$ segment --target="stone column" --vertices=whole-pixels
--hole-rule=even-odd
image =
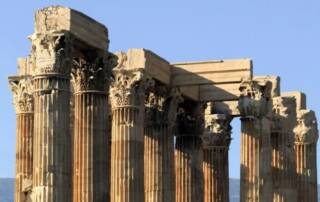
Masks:
[[[33,77],[34,91],[34,150],[33,173],[33,187],[32,194],[33,202],[71,202],[71,151],[69,113],[70,99],[70,80],[71,58],[71,36],[67,33],[52,33],[47,35],[35,34],[31,37],[33,48],[32,56],[35,58],[35,69]]]
[[[273,98],[273,115],[271,135],[272,155],[272,159],[271,163],[272,169],[273,193],[273,202],[284,202],[288,201],[293,202],[297,201],[296,176],[296,167],[294,155],[294,136],[293,131],[296,121],[296,102],[294,97],[283,97],[279,96]]]
[[[231,118],[229,118],[224,114],[205,114],[205,130],[204,134],[202,138],[203,150],[203,161],[202,166],[204,178],[204,202],[229,202],[229,170],[228,157],[229,147],[231,139],[231,128],[230,124]]]
[[[86,58],[78,58],[74,60],[74,66],[72,70],[72,79],[74,86],[75,112],[73,154],[73,202],[86,202],[109,201],[108,178],[107,167],[108,145],[109,135],[107,129],[107,98],[106,69],[107,67],[104,62],[103,54],[96,53],[96,57]],[[95,53],[92,50],[91,55]]]
[[[33,106],[32,85],[30,77],[19,76],[21,77],[9,78],[9,82],[13,93],[15,110],[16,110],[16,166],[15,189],[14,197],[16,202],[23,202],[29,200],[32,187],[32,178],[33,156],[33,130],[34,124]]]
[[[179,94],[176,89],[172,89],[171,94],[169,88],[156,82],[152,88],[147,89],[145,111],[145,128],[144,155],[145,169],[144,173],[145,189],[145,201],[152,202],[175,202],[174,159],[174,145],[173,126],[175,122],[176,115],[179,98]]]
[[[186,202],[203,201],[203,183],[202,160],[203,157],[201,143],[201,136],[203,131],[204,125],[204,116],[202,106],[197,103],[186,101],[180,105],[177,117],[177,123],[175,155],[176,195],[176,202]]]
[[[271,163],[270,124],[270,120],[267,116],[268,109],[270,108],[268,99],[269,99],[267,91],[269,83],[260,83],[252,80],[243,82],[240,87],[241,95],[239,99],[239,108],[241,116],[241,156],[240,191],[240,202],[268,202],[272,201]]]
[[[144,102],[145,100],[143,76],[141,72],[137,70],[126,70],[120,66],[113,69],[114,81],[111,87],[110,94],[112,109],[112,127],[111,160],[111,202],[144,202],[144,163],[143,159],[144,147]]]
[[[297,114],[297,125],[294,130],[295,134],[295,154],[297,174],[297,186],[298,200],[296,201],[303,202],[317,202],[317,195],[318,197],[317,188],[317,167],[316,148],[319,135],[318,134],[317,120],[314,111],[310,110],[299,110]]]

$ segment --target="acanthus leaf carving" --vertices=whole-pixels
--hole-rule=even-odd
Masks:
[[[268,92],[270,87],[270,83],[266,82],[262,83],[254,80],[247,80],[242,82],[239,88],[240,92],[240,98],[239,96],[238,106],[240,113],[243,118],[250,118],[248,119],[260,118],[268,114],[268,103],[269,97]]]
[[[299,110],[297,114],[297,124],[295,128],[294,127],[295,139],[295,143],[298,144],[312,144],[316,143],[319,137],[319,133],[318,129],[316,116],[314,111],[310,110]]]
[[[204,133],[202,137],[202,143],[204,148],[217,147],[229,147],[231,140],[231,130],[232,128],[230,124],[231,120],[231,118],[224,114],[212,114],[208,115],[205,115],[205,128]]]
[[[296,124],[296,101],[294,97],[287,97],[277,96],[279,97],[274,97],[272,100],[272,113],[273,111],[272,116],[271,133],[274,135],[282,135],[286,137],[289,142],[287,142],[287,146],[288,144],[290,147],[293,142],[293,129]]]
[[[11,89],[13,93],[13,103],[15,107],[16,113],[32,113],[34,108],[33,92],[33,88],[32,81],[30,77],[17,77],[13,78],[9,78],[9,82]]]
[[[39,34],[35,34],[31,36],[32,44],[32,54],[35,60],[35,64],[34,75],[49,74],[61,74],[67,76],[69,76],[72,60],[71,61],[72,42],[72,38],[70,34],[66,33],[52,33],[43,35]]]
[[[110,98],[112,107],[131,106],[139,106],[144,103],[144,95],[143,82],[144,78],[143,73],[141,70],[128,70],[119,68],[113,70],[114,77],[114,81],[112,83],[111,81],[110,92]]]
[[[201,102],[193,102],[185,101],[178,106],[178,111],[176,117],[176,128],[177,136],[196,136],[200,137],[203,133],[204,125],[204,114],[205,106],[206,105]]]
[[[75,92],[90,91],[97,91],[101,92],[106,93],[107,89],[107,74],[106,70],[107,66],[104,62],[104,61],[103,57],[97,57],[93,60],[95,61],[90,62],[82,58],[78,58],[73,60],[73,67],[71,71],[71,75],[74,89]]]
[[[170,130],[174,126],[178,109],[178,105],[183,99],[180,92],[178,88],[175,87],[171,88],[168,86],[156,81],[152,79],[148,81],[150,82],[146,91],[145,108],[146,112],[145,119],[145,123],[149,125],[155,125],[168,124]]]
[[[167,124],[167,115],[164,109],[168,95],[168,88],[164,85],[157,83],[155,80],[151,79],[152,80],[148,81],[149,84],[145,92],[146,92],[145,99],[145,124],[148,126],[160,126],[164,124]]]

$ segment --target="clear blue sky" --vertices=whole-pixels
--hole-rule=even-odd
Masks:
[[[270,0],[266,1],[242,0],[177,1],[170,0],[154,1],[101,1],[70,0],[66,1],[44,0],[7,0],[1,2],[0,23],[1,42],[0,57],[0,90],[1,94],[0,117],[0,177],[14,177],[15,145],[15,116],[12,104],[12,96],[7,83],[7,76],[16,73],[16,58],[28,55],[30,48],[30,44],[27,38],[33,31],[33,15],[35,10],[51,4],[68,6],[79,10],[105,24],[109,28],[110,51],[124,50],[141,47],[149,49],[172,62],[182,61],[237,58],[252,58],[254,62],[254,75],[280,75],[282,80],[281,91],[290,91],[297,90],[305,92],[308,97],[308,107],[316,111],[319,116],[320,109],[319,99],[320,95],[320,56],[320,0],[314,0]],[[239,143],[239,120],[234,120],[234,130],[230,153],[230,177],[239,177]]]

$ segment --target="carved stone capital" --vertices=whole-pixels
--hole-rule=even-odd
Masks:
[[[110,91],[110,98],[112,107],[135,106],[135,107],[143,105],[145,101],[145,97],[144,86],[145,79],[142,71],[140,70],[129,70],[118,68],[113,70],[114,80],[111,84]]]
[[[316,143],[319,137],[316,116],[314,111],[310,110],[299,110],[297,114],[297,124],[295,128],[294,127],[295,139],[295,144],[312,144]]]
[[[199,136],[199,139],[202,134],[203,134],[204,124],[204,111],[205,109],[204,104],[200,103],[188,102],[184,102],[179,106],[177,114],[176,123],[176,135],[179,136]]]
[[[153,80],[153,82],[148,82],[153,84],[151,84],[146,91],[145,108],[146,111],[145,116],[145,123],[148,125],[154,125],[169,124],[169,127],[173,126],[176,119],[177,112],[178,108],[178,104],[182,101],[181,93],[180,93],[179,89],[175,88],[170,89],[169,87]]]
[[[224,114],[213,114],[209,115],[205,115],[205,129],[204,133],[202,137],[202,143],[204,148],[217,147],[229,147],[231,140],[231,130],[232,128],[230,124],[231,120],[232,119],[228,117]]]
[[[248,80],[242,82],[239,89],[240,90],[240,94],[238,106],[242,118],[260,118],[264,116],[268,113],[268,101],[269,97],[268,93],[270,88],[268,82],[263,82],[263,83],[253,80]]]
[[[62,75],[68,78],[70,73],[72,60],[71,58],[72,44],[73,37],[69,33],[65,33],[61,32],[57,33],[52,32],[47,34],[35,34],[30,37],[32,44],[32,55],[35,61],[34,70],[33,72],[35,76],[40,75],[53,74]]]
[[[16,113],[33,113],[34,106],[33,93],[33,88],[32,81],[31,77],[10,77],[9,80],[10,87],[13,93],[13,103],[15,107]]]
[[[164,85],[158,84],[156,84],[156,81],[152,80],[153,81],[149,82],[153,84],[146,90],[145,101],[145,124],[148,126],[159,126],[168,123],[168,119],[165,108],[166,108],[169,88]]]
[[[272,133],[276,133],[287,134],[290,136],[294,136],[292,134],[292,130],[296,124],[296,101],[294,97],[287,97],[277,96],[279,97],[274,97],[272,100]]]
[[[75,93],[82,92],[99,92],[106,93],[107,89],[107,69],[108,67],[103,56],[98,56],[93,59],[90,60],[81,58],[77,58],[73,60],[73,67],[71,72],[72,80],[73,85]]]

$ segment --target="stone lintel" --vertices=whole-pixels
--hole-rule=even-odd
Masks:
[[[170,84],[171,66],[167,61],[162,58],[151,51],[145,49],[139,48],[128,49],[127,53],[114,53],[119,57],[127,57],[123,60],[126,61],[122,64],[123,68],[130,70],[137,69],[142,69],[146,76],[150,77],[159,81],[164,84],[168,85]],[[120,56],[120,54],[124,55],[126,56]],[[119,64],[119,59],[118,62]]]
[[[240,116],[240,112],[238,108],[238,101],[219,101],[217,102],[213,102],[213,113],[217,113],[228,114],[236,117],[239,116]]]
[[[282,91],[281,96],[288,97],[294,97],[296,100],[297,111],[304,109],[308,108],[307,107],[307,103],[306,96],[303,92],[293,91],[295,92],[283,92]]]
[[[61,32],[68,31],[74,35],[77,38],[98,49],[107,50],[109,42],[108,37],[108,31],[106,27],[98,22],[80,12],[66,7],[58,6],[51,6],[38,10],[35,14],[35,34],[45,34],[57,32]]]
[[[251,79],[252,77],[252,61],[249,59],[237,59],[233,60],[223,60],[201,61],[190,62],[172,63],[172,86],[178,86],[183,89],[182,92],[192,99],[200,101],[226,101],[237,100],[239,95],[238,89],[240,84],[242,80]]]

